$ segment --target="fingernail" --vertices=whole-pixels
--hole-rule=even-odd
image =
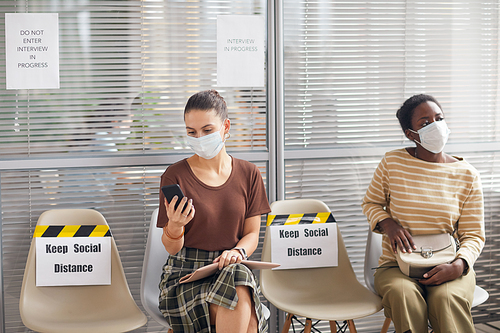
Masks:
[[[189,203],[192,204],[193,200],[191,199],[189,199]]]

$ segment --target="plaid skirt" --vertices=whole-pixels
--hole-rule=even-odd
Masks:
[[[268,332],[267,322],[263,316],[262,305],[259,298],[260,288],[251,270],[241,264],[232,264],[210,277],[187,283],[179,284],[179,279],[199,268],[212,263],[223,251],[207,251],[184,247],[175,255],[170,256],[164,266],[160,284],[159,308],[175,333],[185,332],[202,333],[215,331],[210,325],[209,310],[209,303],[221,306],[233,310],[238,302],[235,286],[247,286],[252,289],[256,315],[258,320],[258,332]]]

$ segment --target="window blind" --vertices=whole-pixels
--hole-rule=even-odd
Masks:
[[[103,214],[109,225],[118,248],[130,290],[137,304],[142,308],[139,294],[144,253],[152,211],[158,207],[160,177],[167,166],[150,167],[79,168],[20,171],[4,171],[1,175],[3,268],[5,323],[5,332],[25,332],[19,313],[19,299],[26,260],[35,227],[39,216],[45,211],[51,209],[94,209]],[[140,332],[160,331],[162,327],[150,319],[146,326],[135,331]],[[256,163],[265,179],[266,175],[266,163]],[[261,251],[257,251],[253,256],[259,260]]]
[[[134,154],[143,152],[163,154],[167,150],[185,150],[187,146],[184,140],[185,133],[182,112],[188,97],[198,91],[216,87],[216,17],[220,14],[263,14],[261,2],[237,1],[230,7],[219,1],[200,1],[188,2],[168,1],[161,3],[154,1],[90,1],[72,1],[62,4],[45,1],[26,1],[24,6],[15,7],[16,1],[0,7],[5,12],[58,12],[60,33],[60,74],[61,88],[57,90],[0,90],[0,154],[5,158],[52,156],[68,156]],[[233,125],[228,147],[234,150],[266,150],[266,89],[224,89],[218,90],[226,100]],[[0,46],[1,57],[5,60],[5,44],[3,40]],[[4,20],[3,14],[0,20],[3,36]],[[5,62],[1,61],[0,70],[5,71]],[[5,86],[5,76],[1,76],[0,83]]]
[[[478,284],[490,291],[490,300],[472,310],[475,322],[498,321],[498,285],[494,282],[500,262],[495,258],[497,226],[500,218],[498,170],[498,157],[500,153],[498,89],[499,40],[498,27],[499,3],[490,1],[358,1],[284,0],[285,152],[285,198],[317,198],[328,204],[339,224],[354,269],[359,280],[363,282],[363,264],[368,225],[360,205],[374,171],[385,151],[412,145],[403,135],[395,114],[406,98],[418,93],[427,93],[435,96],[441,104],[451,132],[447,152],[464,157],[481,172],[484,190],[485,208],[486,246],[475,266]],[[371,332],[381,328],[383,317],[381,313],[368,318],[355,320],[359,332]],[[328,323],[320,323],[317,328],[329,331]]]
[[[231,2],[207,0],[193,1],[119,0],[53,1],[38,0],[34,1],[1,1],[0,6],[0,72],[5,73],[5,22],[3,13],[22,12],[36,13],[59,12],[60,68],[61,89],[55,90],[5,90],[5,75],[0,75],[0,165],[6,160],[12,168],[1,167],[0,182],[2,225],[4,322],[5,332],[26,332],[19,315],[19,299],[24,268],[33,230],[40,214],[47,209],[72,208],[89,208],[99,210],[108,221],[119,250],[129,286],[137,304],[141,307],[139,292],[143,256],[151,214],[158,205],[159,177],[175,157],[191,154],[184,141],[185,131],[182,112],[188,97],[201,90],[216,88],[226,100],[232,125],[230,138],[226,143],[229,153],[253,157],[267,151],[266,88],[252,89],[222,88],[216,87],[216,19],[219,14],[253,14],[266,15],[266,4],[261,0],[239,0]],[[164,329],[152,319],[136,332],[156,332]],[[259,157],[256,162],[265,180],[268,162]],[[100,166],[88,160],[102,161],[107,158],[106,165]],[[43,168],[35,166],[38,160],[44,160]],[[139,158],[143,157],[144,165],[133,162]],[[260,258],[258,250],[254,256]]]
[[[417,93],[433,94],[441,103],[451,129],[450,143],[465,142],[490,142],[498,140],[499,123],[495,119],[498,106],[498,3],[489,1],[456,1],[452,2],[430,1],[331,1],[285,0],[284,11],[285,33],[285,140],[288,149],[307,148],[321,148],[369,144],[386,145],[400,144],[404,138],[394,114],[406,98]]]

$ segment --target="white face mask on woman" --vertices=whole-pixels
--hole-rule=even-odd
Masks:
[[[197,138],[191,136],[187,136],[187,140],[188,144],[193,151],[199,156],[205,159],[211,159],[215,157],[221,150],[225,143],[225,139],[224,142],[220,134],[220,129],[223,129],[224,123],[219,130],[219,131],[203,136]]]
[[[422,128],[416,132],[410,129],[409,130],[414,133],[418,134],[420,138],[420,142],[416,141],[419,144],[424,148],[429,151],[436,154],[441,152],[444,148],[447,142],[450,132],[445,121],[441,120],[442,121],[436,121]]]

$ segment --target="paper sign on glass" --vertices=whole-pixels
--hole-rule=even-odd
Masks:
[[[331,267],[338,266],[338,254],[337,227],[337,223],[322,223],[320,224],[277,225],[268,227],[270,232],[271,240],[271,261],[277,263],[281,264],[281,266],[273,269],[293,269],[302,268]]]
[[[59,75],[59,38],[58,13],[5,13],[5,20],[6,89],[58,89],[60,86]]]
[[[264,87],[265,83],[265,20],[263,16],[257,15],[219,15],[217,18],[217,85],[221,87]]]

